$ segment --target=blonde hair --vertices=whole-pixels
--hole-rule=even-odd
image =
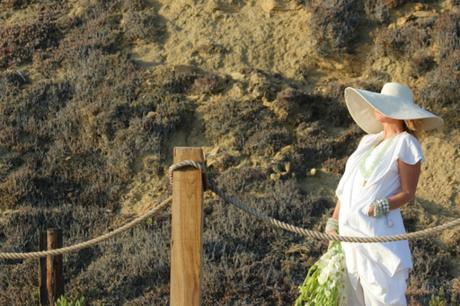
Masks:
[[[408,120],[403,120],[404,124],[403,123],[404,127],[405,131],[406,131],[414,136],[418,139],[419,139],[424,136],[424,132],[422,128],[421,129],[422,124],[422,120],[420,119],[410,119]]]

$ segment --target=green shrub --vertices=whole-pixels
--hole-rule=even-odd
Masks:
[[[377,21],[381,25],[385,25],[391,20],[390,18],[393,9],[395,11],[406,4],[409,4],[415,1],[407,0],[387,0],[383,1],[379,0],[364,0],[363,3],[365,12],[368,18],[373,21]],[[420,0],[416,3],[427,3],[434,2],[433,0]]]
[[[242,151],[250,136],[258,130],[268,127],[276,121],[275,116],[258,101],[253,100],[248,101],[225,100],[220,102],[217,108],[213,105],[204,105],[202,110],[206,136],[212,142],[217,143],[220,139],[224,138],[234,137],[234,149]]]
[[[73,289],[84,293],[88,301],[95,302],[101,300],[110,305],[126,303],[143,295],[147,292],[169,287],[170,261],[170,249],[168,237],[170,232],[170,217],[165,211],[155,218],[155,224],[140,224],[132,230],[122,234],[114,241],[100,245],[101,255],[91,261],[87,261],[87,266],[73,280]],[[155,305],[167,305],[168,294],[157,296]],[[157,299],[161,299],[161,304]]]
[[[0,104],[6,103],[7,99],[11,98],[12,96],[16,95],[20,92],[24,85],[25,85],[31,82],[27,74],[28,73],[16,71],[10,71],[8,70],[4,72],[0,72]]]
[[[86,299],[82,296],[79,298],[73,301],[68,299],[64,296],[62,296],[57,300],[56,305],[57,306],[84,306],[86,305],[85,300]]]
[[[166,68],[168,69],[161,74],[163,74],[160,80],[161,87],[167,90],[172,93],[185,93],[189,91],[193,86],[196,80],[206,75],[205,74],[204,71],[200,69],[193,66],[185,65],[177,65],[172,68],[174,69]]]
[[[460,76],[460,49],[457,49],[448,55],[446,59],[442,60],[436,68],[426,74],[426,85],[419,90],[418,94],[423,105],[429,110],[431,110],[443,117],[447,124],[454,126],[458,126],[460,120],[457,115],[460,110],[460,104],[458,103]]]
[[[124,0],[122,9],[124,14],[123,19],[123,30],[125,38],[129,41],[140,39],[150,42],[163,42],[166,38],[166,22],[163,17],[158,14],[155,8],[148,4],[143,0],[136,0],[134,1]]]
[[[369,19],[374,20],[380,23],[384,23],[388,21],[390,16],[390,12],[393,5],[392,5],[391,1],[369,0],[365,0],[367,1],[363,1],[364,9],[366,15]]]
[[[12,8],[16,9],[21,7],[24,5],[28,4],[30,1],[31,0],[5,0],[0,3],[0,9],[5,9]]]
[[[384,28],[378,32],[375,40],[374,49],[374,53],[376,57],[389,56],[399,59],[404,57],[409,54],[413,54],[422,49],[430,47],[432,43],[432,38],[429,29],[432,27],[433,21],[429,20],[420,24],[413,21],[407,23],[401,26],[394,28]]]
[[[384,83],[389,82],[391,81],[391,77],[390,74],[383,71],[371,69],[366,73],[366,77],[361,78],[352,84],[349,85],[349,86],[366,89],[371,91],[380,92]],[[341,98],[344,99],[343,96],[344,92],[342,90],[341,92]]]
[[[299,236],[279,229],[257,219],[233,206],[218,199],[210,201],[204,236],[204,267],[203,292],[209,292],[203,298],[203,303],[209,305],[223,301],[227,304],[238,304],[241,300],[241,295],[248,294],[247,290],[257,283],[267,284],[251,292],[251,301],[262,304],[290,304],[289,297],[293,298],[297,292],[289,284],[300,282],[305,277],[306,260],[297,261],[286,251],[290,246],[302,244],[311,245]],[[295,180],[291,178],[285,180],[271,181],[266,173],[259,168],[245,165],[236,168],[232,168],[220,174],[216,179],[218,185],[226,189],[229,194],[237,197],[250,207],[270,216],[284,220],[302,227],[311,228],[333,204],[323,198],[317,198],[302,192]],[[290,293],[284,297],[276,293],[280,288],[284,288]],[[282,256],[283,260],[278,260],[276,256]]]
[[[53,13],[49,11],[46,11],[39,14],[32,19],[20,24],[16,24],[0,28],[0,68],[5,68],[9,66],[18,66],[31,60],[35,51],[55,47],[61,36],[58,31]]]
[[[121,14],[117,14],[113,11],[118,1],[97,1],[87,7],[84,14],[80,18],[70,21],[68,26],[69,28],[65,36],[60,43],[58,48],[54,52],[50,64],[54,67],[58,67],[64,65],[69,65],[73,68],[84,68],[79,66],[96,50],[100,50],[102,54],[119,52],[122,42],[122,33],[120,26]],[[81,69],[77,72],[86,73],[85,69]]]
[[[410,64],[410,72],[411,76],[417,78],[421,76],[434,69],[437,65],[435,60],[433,56],[421,52],[415,54],[411,57]]]
[[[211,95],[219,93],[227,89],[230,82],[230,78],[226,77],[222,77],[216,74],[208,73],[195,79],[190,89],[190,93],[197,94],[209,94]]]
[[[353,0],[327,0],[325,1],[314,1],[309,4],[312,13],[312,17],[309,25],[311,33],[314,33],[316,42],[315,43],[318,53],[324,56],[328,56],[337,54],[341,52],[350,52],[352,43],[354,42],[357,36],[358,29],[361,19],[359,12],[360,8],[359,1]]]
[[[251,136],[249,136],[243,150],[244,153],[250,155],[255,155],[267,157],[275,155],[280,149],[287,145],[291,143],[293,138],[291,134],[286,127],[278,127],[269,127],[255,131]]]
[[[439,15],[433,28],[433,33],[434,39],[439,49],[441,59],[445,59],[453,52],[460,49],[460,12],[453,12],[447,11]]]
[[[442,296],[437,296],[433,295],[432,294],[431,299],[429,302],[429,306],[447,306],[447,303],[444,297]]]

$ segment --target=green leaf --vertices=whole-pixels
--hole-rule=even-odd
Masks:
[[[299,286],[299,295],[294,302],[294,306],[317,305],[335,306],[339,304],[342,297],[341,293],[343,289],[343,281],[346,272],[344,255],[339,241],[333,241],[327,252],[322,255],[310,268],[301,286]],[[322,272],[325,275],[322,275],[326,281],[321,285],[318,280]],[[338,262],[339,269],[336,270],[336,266],[332,264]]]

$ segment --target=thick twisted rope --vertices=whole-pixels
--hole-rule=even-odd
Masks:
[[[202,172],[203,182],[203,189],[207,191],[207,181],[206,177],[205,166],[203,163],[192,160],[185,160],[171,165],[168,170],[169,174],[169,179],[171,186],[173,183],[173,172],[178,169],[184,168],[188,166],[190,166],[200,170]]]
[[[225,201],[254,216],[258,219],[269,223],[286,230],[316,239],[327,240],[336,240],[346,242],[358,242],[363,243],[396,241],[400,240],[421,238],[441,231],[448,228],[456,226],[460,224],[460,219],[456,219],[448,223],[431,228],[415,232],[389,236],[366,237],[344,236],[330,234],[309,230],[289,224],[265,215],[246,205],[238,199],[227,194],[211,180],[205,179],[205,186],[211,190]],[[111,238],[137,225],[152,216],[172,200],[172,195],[147,212],[124,225],[114,230],[90,240],[62,248],[36,252],[16,253],[0,253],[0,259],[30,259],[43,257],[60,255],[91,247]],[[203,179],[207,178],[204,174],[205,167],[202,163],[191,160],[186,160],[169,166],[169,175],[171,184],[174,170],[190,166],[195,167],[203,172]]]
[[[421,238],[439,232],[443,230],[460,224],[460,219],[456,219],[448,223],[431,228],[409,233],[387,236],[364,237],[350,236],[343,236],[325,233],[309,230],[286,223],[258,212],[254,209],[247,206],[238,199],[227,194],[213,183],[208,181],[208,188],[211,190],[227,202],[249,213],[259,219],[286,230],[309,237],[322,240],[336,240],[346,242],[357,242],[361,243],[382,242],[396,241],[400,240]]]
[[[144,214],[136,218],[130,222],[110,232],[90,240],[73,245],[61,248],[34,252],[0,252],[0,259],[31,259],[43,257],[60,255],[76,251],[96,245],[117,235],[135,226],[152,216],[172,200],[172,195],[165,200]],[[191,166],[201,170],[204,174],[204,164],[190,160],[177,163],[172,165],[169,169],[169,176],[171,184],[172,182],[172,175],[173,171],[187,166]]]
[[[460,224],[460,218],[458,218],[445,224],[422,230],[414,232],[388,236],[361,237],[355,236],[344,236],[332,234],[328,234],[316,231],[306,229],[292,225],[258,212],[258,211],[246,205],[238,199],[229,195],[215,184],[212,180],[208,179],[206,183],[208,189],[212,191],[220,197],[226,202],[252,215],[258,219],[269,223],[273,225],[289,231],[309,237],[321,240],[336,240],[346,242],[370,243],[375,242],[386,242],[410,239],[416,239],[437,233]],[[200,164],[198,165],[193,161],[186,160],[170,167],[170,169],[177,169],[186,166],[192,166],[204,172],[204,167]],[[172,171],[170,171],[170,176],[172,179]]]
[[[155,206],[144,214],[136,218],[122,226],[114,230],[90,240],[73,245],[61,248],[48,250],[44,251],[21,253],[0,253],[0,259],[30,259],[43,257],[48,256],[54,256],[72,252],[76,251],[96,245],[103,241],[107,240],[127,230],[132,228],[155,214],[167,204],[172,200],[172,196],[171,196]]]

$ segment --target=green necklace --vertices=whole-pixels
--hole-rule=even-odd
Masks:
[[[368,158],[372,152],[377,146],[379,144],[372,145],[372,147],[368,150],[360,161],[359,164],[359,169],[362,175],[365,179],[363,183],[363,186],[365,186],[369,177],[374,171],[376,167],[380,162],[383,155],[393,141],[396,135],[394,135],[387,139],[382,141],[382,142],[386,141],[384,145],[378,153],[376,157],[371,163],[370,167],[366,169],[366,162]]]

